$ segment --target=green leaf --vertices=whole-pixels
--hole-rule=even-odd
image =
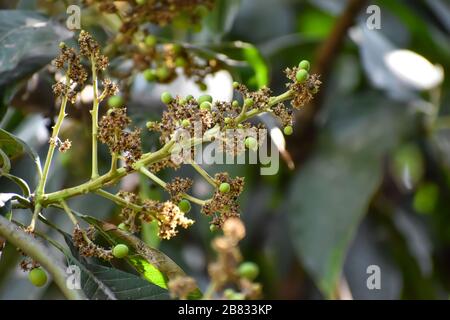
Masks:
[[[77,251],[74,247],[70,235],[63,233],[64,239],[72,252],[60,248],[63,252],[70,263],[74,263],[80,268],[81,274],[81,287],[86,296],[92,300],[150,300],[169,299],[170,297],[167,290],[161,288],[145,280],[138,276],[117,269],[90,263],[83,258],[79,256]]]
[[[214,7],[214,9],[206,18],[205,24],[208,36],[214,42],[219,42],[223,35],[230,31],[232,27],[240,6],[240,0],[216,0]]]
[[[0,10],[0,87],[28,76],[35,72],[51,61],[57,53],[59,42],[70,37],[71,33],[66,29],[52,22],[42,15],[34,11],[18,10]]]
[[[40,164],[40,160],[38,154],[27,145],[24,141],[10,133],[0,128],[0,147],[7,156],[11,159],[13,159],[25,153],[29,155],[34,161],[39,172],[41,171]]]
[[[407,122],[404,106],[395,105],[372,94],[342,99],[334,99],[332,103],[337,104],[328,115],[329,122],[320,135],[318,148],[294,179],[288,199],[288,215],[290,227],[290,233],[297,254],[323,294],[329,298],[335,297],[335,291],[339,282],[345,255],[356,229],[367,210],[368,206],[382,179],[383,156],[397,144]],[[340,104],[335,101],[346,101]]]
[[[211,46],[209,49],[217,52],[216,57],[230,67],[232,72],[243,82],[252,88],[257,89],[267,85],[269,81],[269,73],[267,64],[264,58],[261,54],[258,48],[251,44],[239,41],[234,42],[224,43],[215,46]],[[229,59],[227,61],[220,58],[224,55]]]
[[[11,174],[4,174],[3,176],[14,182],[17,186],[19,186],[22,191],[22,193],[23,197],[27,198],[30,196],[31,192],[29,187],[27,183],[22,179],[21,178]]]
[[[121,243],[126,244],[130,249],[130,253],[126,260],[132,267],[148,281],[157,285],[163,288],[167,288],[168,281],[180,276],[186,276],[185,272],[171,259],[159,250],[150,247],[140,239],[130,233],[119,230],[116,226],[99,220],[93,217],[85,215],[76,214],[87,222],[95,226],[96,228],[111,245],[115,245]],[[201,292],[197,289],[188,297],[192,299],[197,299],[201,297]]]

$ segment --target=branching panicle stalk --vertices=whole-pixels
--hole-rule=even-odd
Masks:
[[[98,135],[98,119],[99,105],[98,86],[98,82],[96,64],[95,58],[93,54],[92,54],[90,59],[91,63],[92,74],[93,86],[93,106],[91,111],[92,123],[92,168],[91,179],[95,179],[99,176],[98,169],[98,160],[97,156],[98,150],[98,141],[97,143]]]

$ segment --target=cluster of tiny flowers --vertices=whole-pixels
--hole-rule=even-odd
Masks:
[[[53,85],[53,91],[56,97],[67,97],[70,102],[74,103],[77,95],[80,92],[84,84],[87,79],[88,75],[86,71],[83,67],[81,63],[81,59],[77,52],[72,48],[67,47],[64,43],[60,43],[60,55],[53,60],[53,65],[58,69],[65,70],[67,79],[62,82],[60,81]]]
[[[77,224],[73,231],[72,238],[75,246],[79,252],[81,256],[88,257],[97,257],[108,261],[113,258],[112,252],[111,250],[107,250],[95,244],[93,241],[95,237],[95,231],[94,227],[90,226],[87,231],[82,230]]]
[[[84,68],[82,64],[82,57],[86,57],[95,67],[95,71],[104,71],[108,67],[109,61],[107,57],[101,54],[99,45],[88,32],[82,30],[79,35],[78,42],[80,49],[79,55],[73,48],[66,47],[68,46],[62,42],[60,45],[61,54],[53,60],[53,65],[58,69],[65,70],[67,79],[59,81],[53,85],[54,94],[58,97],[67,97],[70,102],[75,103],[77,95],[82,89],[88,77],[88,73]],[[103,93],[99,98],[102,100],[107,97],[116,95],[118,91],[118,87],[109,79],[105,79],[102,81],[103,87]]]
[[[187,192],[192,186],[193,184],[193,180],[188,178],[175,177],[171,182],[166,184],[166,189],[169,193],[173,202],[178,202],[183,198],[183,194]]]
[[[208,272],[216,290],[218,291],[226,286],[231,285],[238,287],[241,292],[242,299],[254,299],[259,297],[261,293],[261,286],[258,284],[239,274],[238,267],[242,260],[242,256],[238,247],[239,242],[245,237],[245,228],[242,222],[239,218],[234,217],[227,220],[222,227],[223,235],[215,238],[212,243],[212,247],[217,253],[217,260],[208,266]],[[236,298],[234,297],[227,297],[225,291],[230,291],[230,289],[224,291],[225,298]]]
[[[294,98],[291,103],[294,108],[298,109],[308,104],[313,98],[320,88],[321,82],[319,79],[319,75],[314,74],[310,75],[307,72],[306,75],[305,80],[300,81],[300,74],[306,74],[301,71],[308,71],[299,67],[295,67],[293,68],[287,68],[285,72],[287,76],[292,82],[286,85],[288,88],[295,93]]]
[[[109,62],[108,58],[104,55],[100,53],[100,46],[87,31],[82,30],[79,35],[78,41],[80,48],[80,54],[91,60],[94,64],[97,71],[105,71],[108,66]]]
[[[142,210],[138,212],[134,211],[133,209],[125,206],[122,210],[121,214],[122,222],[126,229],[131,232],[137,232],[140,228],[140,221],[150,222],[156,220],[159,227],[159,232],[158,234],[161,239],[170,239],[178,234],[177,227],[187,228],[195,222],[187,218],[177,205],[170,201],[161,202],[149,199],[141,200],[136,194],[128,192],[119,192],[118,196],[124,199],[126,202],[142,206]]]
[[[171,279],[168,283],[168,289],[172,298],[178,298],[184,300],[188,299],[189,294],[198,288],[195,280],[191,277],[185,276],[178,276],[173,279]]]
[[[167,94],[166,96],[162,96],[162,98],[167,105],[167,111],[164,111],[160,122],[151,122],[147,124],[148,130],[159,132],[160,134],[160,141],[163,143],[167,142],[178,129],[183,129],[183,131],[188,131],[191,136],[203,134],[213,126],[213,118],[212,111],[206,108],[202,108],[198,100],[190,96],[183,98],[178,97],[174,98]],[[199,125],[202,131],[197,133],[194,130],[196,125]]]
[[[213,73],[225,67],[215,58],[208,59],[200,56],[178,44],[159,43],[158,39],[147,31],[145,26],[148,22],[162,26],[172,22],[174,27],[184,29],[192,26],[194,31],[198,31],[201,27],[201,20],[213,8],[214,0],[130,0],[126,2],[119,2],[111,0],[83,0],[87,6],[96,6],[100,12],[118,14],[121,18],[122,23],[118,33],[112,43],[112,53],[119,54],[128,58],[134,62],[133,70],[142,71],[145,78],[150,82],[169,83],[177,77],[176,69],[181,68],[186,76],[192,79],[202,87],[206,87],[203,80],[206,75]]]
[[[143,22],[150,22],[162,26],[166,25],[183,14],[188,14],[189,22],[193,24],[199,21],[204,15],[206,11],[212,8],[214,0],[128,0],[126,8],[122,13],[123,22],[122,31],[127,32],[136,31]],[[115,4],[116,0],[82,0],[87,6],[98,5],[100,11],[107,13],[119,13],[120,7]]]
[[[28,272],[36,268],[40,267],[40,264],[36,261],[32,259],[29,257],[25,257],[20,263],[20,267],[22,271],[27,272]]]
[[[150,211],[156,212],[156,218],[159,228],[159,237],[166,240],[170,239],[178,234],[178,230],[177,227],[179,226],[186,229],[194,223],[194,221],[186,217],[184,213],[180,209],[177,205],[170,201],[162,202],[153,201],[149,200],[151,201],[147,201],[146,206]]]
[[[141,135],[141,130],[137,128],[133,131],[126,131],[126,129],[131,122],[131,120],[126,113],[126,108],[115,108],[108,110],[107,114],[103,116],[99,122],[99,130],[98,137],[100,141],[108,146],[112,154],[123,154],[128,171],[131,170],[134,163],[141,158],[142,154],[141,140],[140,133]]]
[[[208,216],[213,216],[212,224],[220,227],[230,218],[235,217],[239,217],[240,213],[240,208],[237,202],[238,197],[242,192],[244,188],[244,177],[237,177],[233,179],[229,177],[228,173],[217,173],[214,178],[219,187],[215,191],[211,200],[207,201],[205,205],[203,205],[202,210],[203,213]],[[225,192],[219,188],[224,185],[228,185],[228,190]]]

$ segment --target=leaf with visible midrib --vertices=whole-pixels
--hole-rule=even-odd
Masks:
[[[156,300],[161,299],[169,299],[170,297],[167,290],[161,288],[137,276],[114,268],[88,263],[84,258],[80,257],[73,245],[71,237],[67,234],[63,233],[65,240],[71,251],[71,253],[59,247],[63,252],[70,263],[74,263],[80,268],[81,274],[81,287],[86,296],[90,299],[95,300],[122,300],[137,299],[141,300],[148,299]]]
[[[167,288],[167,281],[180,276],[186,276],[185,272],[171,259],[159,250],[150,247],[137,237],[127,232],[120,230],[116,226],[99,220],[93,217],[80,214],[75,212],[78,216],[96,227],[103,237],[113,245],[120,243],[126,244],[130,247],[130,251],[134,253],[129,255],[126,259],[132,267],[146,279],[151,282],[163,288]],[[202,295],[200,290],[196,289],[189,295],[189,299],[199,299]]]

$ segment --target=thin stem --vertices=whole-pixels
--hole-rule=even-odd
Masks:
[[[138,212],[143,210],[143,207],[132,203],[127,201],[124,199],[118,196],[101,189],[100,189],[95,192],[95,193],[107,199],[108,199],[121,206],[127,207],[133,209],[133,210]]]
[[[113,173],[117,171],[118,154],[117,153],[113,153],[112,156],[111,163],[111,167],[110,172]]]
[[[33,215],[29,227],[28,226],[29,231],[33,232],[35,230],[36,222],[42,207],[40,203],[37,203],[34,209]]]
[[[144,154],[140,160],[133,165],[133,170],[128,171],[123,167],[119,168],[114,172],[109,172],[94,179],[77,186],[57,191],[52,193],[46,194],[42,196],[42,202],[45,206],[53,203],[58,202],[62,199],[66,199],[75,196],[95,191],[107,185],[111,184],[132,172],[137,171],[142,167],[158,162],[168,157],[175,141],[170,141],[156,152]]]
[[[50,143],[42,174],[41,178],[38,185],[36,192],[38,202],[40,197],[45,191],[45,187],[50,167],[53,157],[56,146],[57,141],[59,132],[64,119],[66,115],[65,111],[68,100],[67,90],[62,99],[61,103],[60,110],[57,121],[53,128],[52,135],[50,139]],[[68,75],[70,71],[70,64],[66,76],[66,86],[68,87],[70,84],[70,79]]]
[[[142,167],[141,169],[140,167],[140,172],[155,182],[163,188],[166,189],[167,183],[162,180],[144,167]],[[183,192],[182,197],[192,202],[202,206],[206,203],[206,201],[194,197],[188,194],[184,193]]]
[[[98,113],[99,105],[98,88],[98,84],[96,64],[95,58],[93,54],[91,54],[91,64],[93,83],[93,106],[91,111],[92,121],[92,170],[91,179],[95,179],[99,176],[98,169],[97,147],[98,129]]]
[[[190,161],[191,166],[201,175],[205,178],[205,180],[215,188],[219,185],[217,183],[203,168],[193,161]]]
[[[166,189],[166,187],[167,183],[162,180],[147,169],[145,167],[141,167],[143,168],[140,168],[140,172],[142,173],[149,178],[155,182],[163,188]]]
[[[243,113],[240,114],[234,121],[238,124],[251,118],[257,115],[267,112],[269,112],[271,107],[277,104],[290,99],[294,96],[294,92],[290,90],[289,90],[278,96],[274,97],[272,97],[266,107],[267,108],[261,109],[253,109],[247,112]]]
[[[62,200],[61,199],[60,203],[70,219],[74,225],[78,225],[79,223],[75,216],[73,215],[72,211],[67,204],[66,201]]]

